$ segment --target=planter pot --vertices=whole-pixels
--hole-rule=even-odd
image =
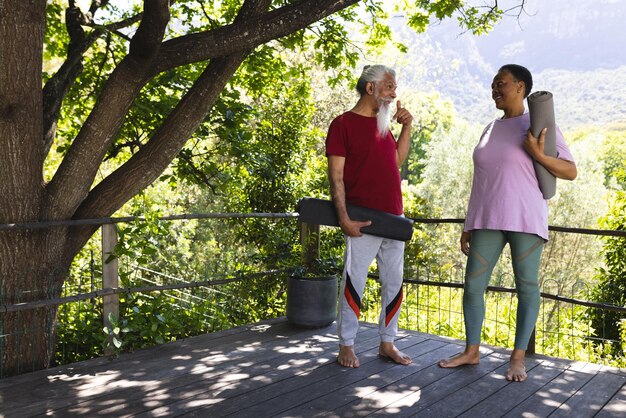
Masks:
[[[287,293],[287,318],[290,323],[295,326],[311,328],[324,327],[330,325],[336,318],[338,287],[338,278],[334,275],[311,278],[290,277],[288,282]]]

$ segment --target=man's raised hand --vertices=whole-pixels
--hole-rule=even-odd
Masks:
[[[397,108],[396,112],[393,117],[393,119],[397,121],[399,123],[405,126],[410,126],[412,122],[413,117],[407,109],[402,107],[401,102],[399,99],[397,102]]]

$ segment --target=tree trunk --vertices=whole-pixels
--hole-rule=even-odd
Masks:
[[[22,2],[18,0],[8,0],[0,3],[0,69],[0,148],[0,187],[0,222],[24,222],[38,219],[39,205],[42,195],[42,153],[41,146],[43,127],[41,115],[42,111],[41,76],[43,41],[45,0],[40,0],[39,17],[29,2]]]
[[[63,247],[64,233],[55,229],[49,230],[3,231],[0,235],[0,260],[11,260],[0,265],[1,288],[0,303],[5,304],[17,304],[60,297],[62,285],[68,271],[69,261],[61,258],[60,251]],[[0,355],[1,363],[0,375],[4,377],[44,368],[48,366],[54,352],[55,331],[57,306],[3,313],[0,319],[1,334]]]
[[[42,173],[43,156],[42,81],[41,75],[46,1],[2,0],[0,4],[0,100],[0,189],[0,223],[30,222],[40,220],[41,204],[44,189]],[[0,304],[23,303],[58,296],[69,264],[59,256],[64,245],[66,231],[58,228],[54,230],[0,231]],[[5,313],[0,316],[0,376],[7,376],[48,366],[52,346],[56,308],[39,309]]]

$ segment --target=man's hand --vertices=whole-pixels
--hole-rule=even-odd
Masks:
[[[353,221],[349,219],[344,219],[339,221],[340,226],[343,232],[348,236],[354,237],[358,237],[362,236],[360,229],[367,226],[371,225],[372,221]]]
[[[402,107],[400,100],[398,100],[397,103],[397,108],[396,112],[393,117],[393,119],[404,126],[406,126],[410,127],[412,123],[413,117],[409,111],[405,108]]]

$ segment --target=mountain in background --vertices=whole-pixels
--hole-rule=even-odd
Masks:
[[[408,54],[396,59],[395,66],[399,69],[398,80],[401,86],[424,91],[434,90],[453,102],[458,113],[471,122],[485,123],[501,113],[494,108],[489,87],[492,79],[500,66],[507,63],[517,63],[528,67],[534,75],[534,90],[550,90],[554,95],[557,120],[562,129],[569,130],[584,125],[603,125],[626,121],[626,49],[623,45],[626,35],[624,24],[626,20],[626,0],[526,0],[525,13],[519,17],[505,16],[488,35],[475,36],[470,33],[462,33],[454,19],[431,25],[425,34],[416,34],[406,27],[403,16],[393,16],[390,21],[396,39],[409,47]],[[502,10],[515,4],[516,0],[499,1]]]

